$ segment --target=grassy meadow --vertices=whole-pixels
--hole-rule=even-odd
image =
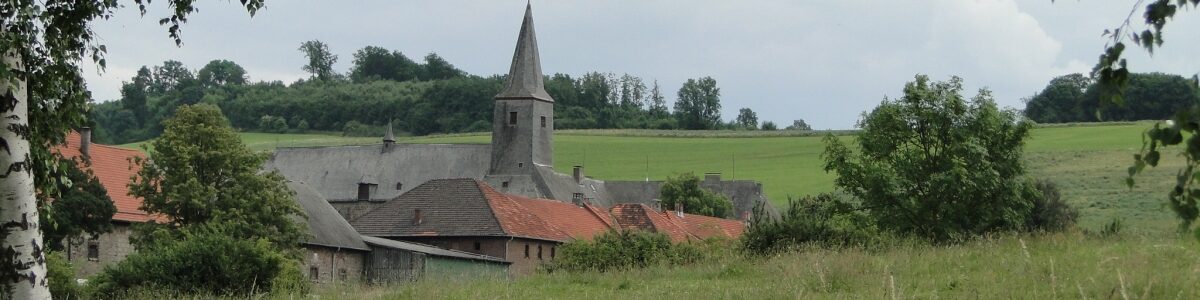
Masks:
[[[721,172],[726,179],[748,179],[762,182],[767,196],[777,204],[786,203],[786,198],[832,191],[834,175],[822,171],[823,134],[789,131],[765,132],[618,130],[564,130],[557,133],[555,139],[555,168],[568,173],[573,165],[585,165],[588,176],[611,180],[660,180],[677,172]],[[1150,123],[1115,123],[1111,124],[1078,124],[1040,127],[1034,130],[1026,148],[1026,159],[1032,175],[1057,182],[1070,202],[1083,210],[1081,224],[1088,228],[1095,228],[1120,216],[1131,229],[1157,231],[1174,227],[1170,213],[1162,206],[1165,189],[1171,185],[1174,172],[1182,161],[1166,157],[1161,168],[1153,169],[1140,178],[1138,186],[1131,190],[1122,183],[1133,153],[1141,147],[1140,134]],[[283,147],[350,145],[379,143],[378,137],[343,137],[330,134],[288,134],[242,133],[243,139],[251,149],[265,150]],[[488,143],[491,135],[484,133],[398,138],[401,143]],[[853,142],[854,137],[843,132],[836,132],[844,142]],[[121,145],[135,149],[140,143]]]
[[[1038,127],[1026,146],[1026,159],[1032,175],[1057,182],[1065,199],[1080,210],[1079,228],[1068,232],[1044,235],[1001,235],[949,246],[897,241],[894,246],[877,249],[811,249],[764,257],[748,257],[734,253],[734,247],[718,249],[712,260],[685,266],[664,266],[604,273],[591,272],[538,274],[517,279],[452,282],[423,281],[400,286],[345,286],[319,289],[315,296],[324,299],[467,299],[490,298],[551,299],[693,299],[697,298],[808,299],[1011,298],[1034,299],[1080,298],[1135,299],[1157,298],[1184,299],[1200,298],[1200,245],[1193,236],[1177,234],[1175,216],[1163,206],[1165,195],[1183,161],[1173,156],[1164,157],[1162,165],[1138,177],[1140,183],[1131,190],[1122,183],[1133,154],[1141,147],[1140,134],[1149,123]],[[771,200],[781,204],[787,197],[831,191],[833,176],[821,170],[822,137],[799,134],[763,135],[759,133],[710,137],[693,133],[681,137],[662,132],[598,131],[567,131],[556,134],[556,169],[568,172],[573,165],[586,165],[590,177],[627,180],[660,179],[674,172],[722,172],[726,178],[761,180]],[[252,148],[264,150],[285,146],[316,146],[377,143],[377,138],[347,138],[317,134],[285,135],[247,133],[242,136]],[[400,138],[406,143],[488,143],[487,134]],[[1115,219],[1123,220],[1121,235],[1100,238],[1084,231],[1094,231]],[[841,136],[848,143],[855,137]]]

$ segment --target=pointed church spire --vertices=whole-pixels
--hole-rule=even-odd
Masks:
[[[383,141],[387,144],[394,144],[395,140],[395,137],[393,133],[392,125],[392,121],[390,119],[389,122],[387,126],[385,136],[383,137]]]
[[[532,16],[531,5],[527,3],[524,19],[521,27],[514,55],[508,76],[506,80],[504,89],[494,98],[499,99],[534,99],[553,102],[553,99],[545,92],[543,84],[543,76],[540,65],[540,61]]]

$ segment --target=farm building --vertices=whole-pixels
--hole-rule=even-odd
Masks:
[[[87,127],[67,135],[65,144],[55,147],[52,151],[59,153],[65,158],[74,160],[82,170],[89,170],[104,187],[117,210],[112,219],[112,231],[93,237],[82,237],[66,242],[66,256],[74,267],[77,277],[84,278],[102,271],[104,267],[120,261],[135,250],[129,241],[132,224],[146,222],[156,218],[139,209],[142,203],[141,199],[128,195],[128,184],[139,169],[131,160],[136,157],[144,157],[140,151],[105,145],[91,143],[91,131]]]
[[[287,186],[295,192],[295,198],[307,215],[304,221],[308,225],[310,236],[302,245],[305,249],[304,266],[310,280],[320,284],[352,282],[390,283],[411,281],[426,277],[443,278],[477,278],[505,274],[508,263],[498,258],[437,248],[426,245],[361,236],[334,209],[318,192],[305,184],[297,182],[289,182]]]
[[[499,192],[533,198],[552,199],[568,203],[583,202],[605,208],[622,203],[653,204],[661,189],[662,181],[604,181],[585,177],[583,166],[575,167],[570,175],[559,173],[553,169],[554,99],[545,91],[531,9],[527,5],[509,72],[503,90],[495,96],[491,145],[430,145],[396,144],[390,133],[384,137],[382,145],[278,148],[263,168],[277,170],[289,180],[306,182],[325,195],[345,218],[354,219],[427,181],[450,178],[470,178],[484,181]],[[765,204],[768,210],[773,212],[758,182],[746,180],[722,180],[718,173],[707,174],[701,187],[727,196],[734,204],[735,216],[745,219],[758,203]]]
[[[539,264],[552,260],[557,256],[557,247],[562,243],[578,240],[588,240],[607,231],[618,230],[640,230],[665,233],[678,243],[716,237],[736,238],[741,235],[745,225],[740,221],[656,210],[645,204],[621,204],[609,211],[585,202],[574,204],[554,200],[529,198],[521,195],[501,193],[485,182],[474,179],[437,179],[424,183],[349,222],[363,235],[428,244],[452,250],[497,257],[512,263],[510,273],[523,274],[534,271]]]

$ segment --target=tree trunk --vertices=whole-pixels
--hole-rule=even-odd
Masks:
[[[26,81],[22,80],[0,80],[0,229],[3,242],[0,246],[0,271],[3,288],[0,299],[51,299],[46,277],[47,273],[35,193],[29,137],[28,100]],[[3,57],[4,67],[13,70],[24,70],[19,57],[14,50]]]

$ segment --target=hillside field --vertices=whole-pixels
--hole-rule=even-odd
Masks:
[[[559,131],[555,137],[555,169],[568,174],[574,165],[584,165],[587,176],[611,180],[660,180],[678,172],[721,172],[724,179],[749,179],[763,183],[766,194],[777,205],[785,204],[788,198],[832,191],[834,175],[822,170],[823,135],[776,132],[705,132],[594,130],[572,131]],[[1026,159],[1032,175],[1057,182],[1070,202],[1082,210],[1081,226],[1097,227],[1120,216],[1132,229],[1157,231],[1175,226],[1172,217],[1162,205],[1166,190],[1172,183],[1174,173],[1182,161],[1168,156],[1162,166],[1140,177],[1139,185],[1130,191],[1122,182],[1133,155],[1141,146],[1140,135],[1151,123],[1117,123],[1043,127],[1035,129],[1026,147]],[[324,146],[380,143],[378,137],[344,137],[328,134],[288,134],[242,133],[243,139],[251,149],[267,151],[279,147]],[[400,143],[489,143],[490,135],[483,133],[398,138]],[[852,144],[853,135],[840,135],[839,139]],[[135,149],[140,143],[121,145]]]

